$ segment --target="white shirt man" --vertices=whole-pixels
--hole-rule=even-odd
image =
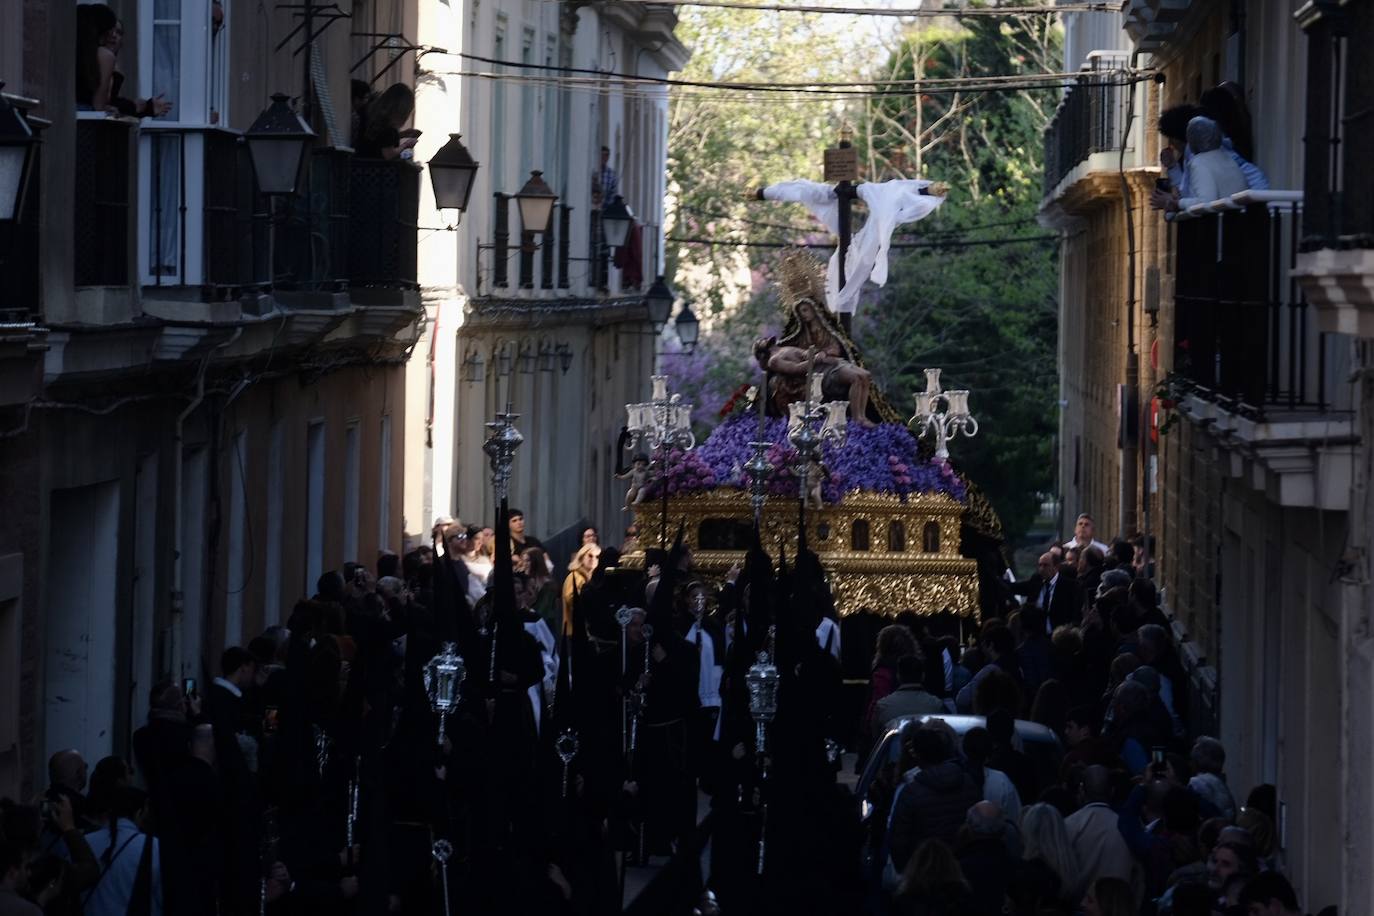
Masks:
[[[823,616],[816,630],[816,636],[819,646],[824,650],[830,652],[838,661],[841,656],[840,629],[836,621]]]
[[[1095,525],[1091,515],[1082,512],[1077,518],[1075,528],[1075,535],[1062,545],[1065,549],[1074,548],[1082,550],[1092,547],[1097,548],[1105,556],[1110,548],[1105,544],[1095,539]]]

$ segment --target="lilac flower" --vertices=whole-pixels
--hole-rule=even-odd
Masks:
[[[845,447],[824,446],[821,458],[831,474],[821,489],[824,500],[830,504],[841,501],[845,493],[857,490],[905,496],[912,493],[945,493],[960,501],[966,497],[965,484],[948,464],[921,457],[916,439],[900,424],[883,424],[871,429],[850,425]],[[687,461],[699,461],[710,474],[696,473],[701,488],[730,485],[746,489],[749,483],[734,472],[753,456],[748,443],[758,435],[757,421],[754,416],[736,415],[721,423],[704,443],[688,455]],[[793,467],[797,455],[786,441],[786,421],[782,418],[766,419],[762,438],[773,443],[766,455],[775,470],[767,487],[769,495],[784,497],[797,496],[798,479]],[[682,484],[689,490],[698,488],[691,483]]]

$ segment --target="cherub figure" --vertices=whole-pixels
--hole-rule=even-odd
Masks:
[[[807,481],[806,502],[807,508],[819,510],[823,508],[823,501],[822,490],[824,482],[829,479],[830,473],[824,464],[818,460],[808,460],[806,467],[807,473]]]
[[[617,479],[630,480],[630,485],[626,492],[624,508],[628,510],[630,506],[642,503],[646,494],[649,477],[649,460],[647,455],[641,453],[634,456],[631,468],[624,473],[615,475]]]

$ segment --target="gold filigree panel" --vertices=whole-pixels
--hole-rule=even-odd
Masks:
[[[866,607],[887,613],[910,609],[925,615],[948,611],[972,617],[978,610],[978,583],[976,562],[960,555],[961,504],[945,494],[912,495],[904,501],[892,495],[853,492],[840,504],[806,512],[807,543],[826,567],[840,614],[849,614]],[[684,544],[692,549],[696,566],[705,578],[718,579],[735,563],[743,561],[745,550],[700,549],[701,523],[712,519],[752,524],[752,509],[747,492],[725,488],[712,491],[668,498],[666,543],[671,545],[681,525]],[[765,506],[759,530],[766,550],[776,558],[780,545],[793,557],[797,550],[797,501],[773,498]],[[642,546],[658,545],[663,525],[662,502],[649,500],[634,507]],[[895,521],[905,527],[904,550],[890,550],[889,531]],[[868,549],[856,549],[851,536],[856,522],[868,524]],[[641,569],[645,558],[641,550],[622,557],[624,566]],[[938,545],[928,544],[923,536],[928,523],[938,530]]]

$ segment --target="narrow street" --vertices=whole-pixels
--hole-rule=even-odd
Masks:
[[[294,0],[0,0],[0,732],[0,916],[487,916],[1324,916],[1374,914],[1374,651],[1374,302],[1371,0],[812,0]]]

